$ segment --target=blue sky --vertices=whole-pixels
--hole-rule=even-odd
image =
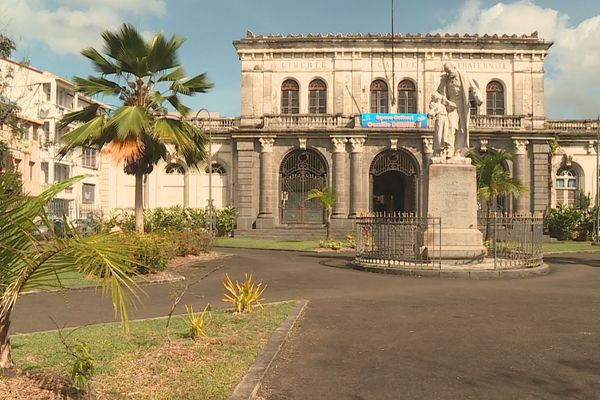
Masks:
[[[90,64],[77,52],[85,46],[100,46],[99,34],[103,29],[112,28],[129,21],[148,33],[162,30],[167,34],[178,33],[188,38],[181,51],[182,60],[189,73],[207,72],[215,87],[211,93],[199,95],[189,102],[195,108],[203,107],[229,115],[238,115],[240,99],[240,65],[231,41],[244,37],[248,29],[258,34],[278,33],[389,32],[391,0],[358,1],[354,0],[219,0],[18,0],[0,0],[0,23],[17,41],[19,48],[16,58],[28,58],[33,66],[70,78],[76,75],[84,76],[92,72]],[[395,31],[403,33],[445,31],[464,33],[529,33],[538,29],[543,37],[556,41],[547,63],[546,98],[548,116],[558,118],[595,118],[600,111],[600,79],[596,71],[600,70],[600,0],[509,1],[505,2],[468,0],[447,1],[419,1],[411,2],[395,0]]]

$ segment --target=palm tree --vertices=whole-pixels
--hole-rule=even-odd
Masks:
[[[131,25],[124,24],[117,32],[105,31],[102,35],[104,43],[103,54],[93,48],[84,49],[81,54],[90,60],[100,75],[74,79],[78,91],[90,96],[99,95],[118,96],[123,104],[107,116],[99,104],[93,104],[81,110],[67,114],[61,121],[61,126],[66,127],[72,124],[82,124],[62,137],[63,147],[60,153],[64,155],[76,146],[95,146],[109,154],[118,162],[124,162],[126,174],[135,175],[135,210],[136,230],[143,234],[143,179],[161,159],[167,160],[169,151],[183,159],[188,167],[196,167],[206,159],[205,147],[206,136],[185,119],[191,110],[181,102],[180,95],[189,96],[207,91],[213,86],[207,79],[206,74],[200,74],[188,79],[176,53],[186,39],[174,35],[167,41],[161,32],[148,41]],[[168,110],[177,110],[177,116]]]
[[[486,225],[485,240],[488,241],[490,234],[490,215],[497,198],[501,196],[510,195],[517,197],[526,190],[526,187],[520,183],[517,179],[511,176],[509,172],[502,165],[507,161],[512,160],[512,154],[504,150],[500,150],[495,153],[480,153],[473,150],[469,155],[476,167],[477,177],[478,198],[486,205]]]
[[[67,271],[77,271],[86,276],[95,278],[97,283],[106,291],[110,288],[115,312],[119,314],[127,328],[127,308],[130,298],[127,294],[133,294],[137,286],[131,278],[130,256],[133,248],[125,243],[121,234],[108,233],[82,237],[75,231],[61,238],[54,234],[51,225],[44,212],[44,205],[62,190],[76,182],[79,178],[70,179],[54,186],[35,197],[28,197],[22,194],[22,184],[15,173],[1,173],[0,181],[0,369],[12,368],[14,365],[12,360],[9,330],[11,323],[11,315],[21,293],[26,290],[47,288],[51,286],[61,286],[60,273]],[[41,231],[35,220],[39,220],[46,229],[45,236],[40,236]]]
[[[337,197],[336,193],[334,189],[330,187],[327,187],[322,190],[316,189],[310,190],[306,199],[310,201],[315,200],[320,202],[320,203],[326,211],[326,239],[329,240],[330,238],[330,226],[333,207],[337,201]]]

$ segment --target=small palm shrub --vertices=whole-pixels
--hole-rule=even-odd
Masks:
[[[263,308],[261,301],[263,300],[262,296],[266,288],[262,282],[255,284],[252,277],[252,273],[249,274],[245,274],[245,280],[241,283],[236,280],[235,285],[231,280],[229,276],[225,273],[225,279],[223,283],[226,290],[223,301],[227,302],[232,304],[236,312],[241,313],[248,312],[252,312],[254,308],[258,307]]]

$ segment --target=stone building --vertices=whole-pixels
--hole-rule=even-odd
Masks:
[[[238,229],[242,233],[255,229],[323,224],[323,211],[317,204],[305,202],[307,192],[312,188],[334,187],[338,194],[332,223],[341,230],[348,229],[354,216],[363,211],[406,211],[424,215],[427,202],[427,167],[432,154],[433,128],[399,115],[426,113],[431,94],[437,89],[444,63],[450,62],[469,75],[483,93],[483,105],[471,104],[471,147],[484,153],[505,149],[513,153],[515,158],[504,166],[527,187],[528,191],[518,198],[498,199],[497,209],[518,212],[544,212],[558,203],[573,203],[581,190],[594,196],[597,189],[596,156],[595,148],[598,125],[596,121],[555,121],[546,119],[544,108],[544,62],[552,44],[536,35],[397,35],[393,38],[389,35],[258,35],[248,32],[247,37],[233,42],[241,63],[241,116],[234,118],[198,117],[212,137],[214,165],[211,169],[220,186],[213,189],[213,195],[222,205],[232,204],[239,210]],[[149,205],[178,204],[200,207],[206,206],[206,187],[202,184],[208,171],[188,171],[174,160],[157,168],[156,177],[150,177]],[[105,205],[125,203],[115,201],[115,194],[107,192]],[[379,114],[379,122],[368,124],[366,114]],[[384,114],[398,113],[396,120],[386,121]]]

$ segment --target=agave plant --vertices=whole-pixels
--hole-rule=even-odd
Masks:
[[[231,303],[238,313],[252,312],[255,307],[263,308],[261,301],[263,300],[262,296],[266,288],[262,282],[256,284],[253,280],[252,274],[245,274],[245,279],[242,283],[236,280],[235,285],[227,274],[225,274],[225,279],[223,283],[226,290],[223,301]]]
[[[82,237],[74,229],[60,237],[55,234],[49,221],[44,212],[44,205],[60,192],[81,178],[74,178],[53,186],[36,197],[27,197],[22,194],[22,185],[18,176],[13,173],[1,173],[0,178],[0,368],[10,368],[14,366],[11,355],[9,330],[11,323],[11,315],[20,296],[24,291],[34,289],[44,289],[54,286],[62,286],[60,279],[61,273],[67,271],[76,271],[95,280],[105,291],[110,290],[115,311],[121,318],[126,329],[128,319],[127,308],[137,288],[131,277],[131,263],[129,258],[135,249],[126,243],[119,233],[105,233]],[[45,227],[45,234],[40,236],[40,226]]]

